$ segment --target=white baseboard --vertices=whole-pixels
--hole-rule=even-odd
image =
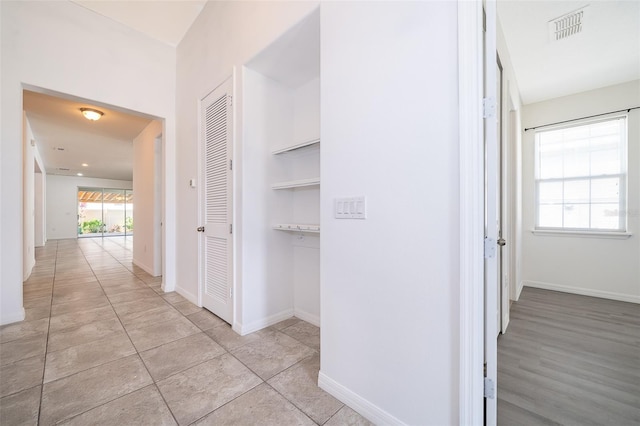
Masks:
[[[312,324],[318,327],[320,327],[320,317],[317,315],[311,314],[305,311],[295,308],[294,311],[294,316],[302,320]]]
[[[16,312],[6,315],[4,315],[4,311],[2,316],[0,316],[0,325],[4,325],[22,321],[24,320],[26,316],[24,308],[20,308],[20,310]]]
[[[32,273],[33,269],[35,266],[35,259],[29,259],[29,263],[26,267],[26,270],[23,271],[23,282],[28,280]]]
[[[142,269],[150,275],[155,277],[156,275],[152,267],[150,267],[147,265],[139,261],[134,258],[132,262],[134,265]]]
[[[294,309],[289,309],[279,313],[254,321],[246,325],[238,323],[234,330],[243,336],[250,333],[257,331],[275,324],[281,321],[285,320],[294,316]]]
[[[514,300],[517,301],[518,301],[522,292],[522,290],[524,286],[524,282],[521,281],[516,287],[516,296]]]
[[[575,294],[608,299],[626,302],[636,303],[640,303],[640,296],[590,289],[542,282],[534,281],[523,281],[523,286],[524,286]]]
[[[198,305],[198,297],[192,293],[176,285],[175,292],[179,294],[192,303],[196,305]],[[167,291],[166,288],[165,291]]]
[[[320,370],[318,378],[318,386],[333,396],[353,409],[373,423],[377,425],[404,425],[404,423],[387,412],[359,395],[329,377]]]

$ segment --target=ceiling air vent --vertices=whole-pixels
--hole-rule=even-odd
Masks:
[[[70,169],[68,168],[58,167],[57,170],[60,171],[70,171]]]
[[[585,15],[587,5],[579,9],[561,16],[548,22],[548,26],[549,36],[551,41],[558,41],[580,33],[584,30]]]

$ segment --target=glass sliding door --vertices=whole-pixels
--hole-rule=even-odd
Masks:
[[[122,235],[125,231],[125,206],[126,206],[124,194],[124,190],[114,189],[103,189],[103,221],[105,225],[104,230],[105,235]]]
[[[102,214],[103,194],[101,188],[86,188],[80,187],[78,190],[78,237],[89,237],[102,236],[104,226]]]
[[[78,187],[78,237],[84,237],[126,235],[133,235],[133,194],[131,190],[101,188]]]

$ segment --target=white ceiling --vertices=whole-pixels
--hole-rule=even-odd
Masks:
[[[202,10],[208,0],[181,0],[159,1],[152,0],[138,1],[106,0],[71,0],[75,3],[106,17],[121,23],[149,36],[172,46],[177,46],[184,36],[189,28]]]
[[[32,92],[25,90],[23,104],[47,173],[62,175],[75,175],[79,172],[88,177],[123,180],[132,180],[133,158],[133,140],[151,120],[116,109],[95,106],[90,103]],[[106,0],[72,0],[73,3],[134,29],[150,37],[172,46],[177,46],[206,3],[206,0],[136,1]],[[98,122],[90,122],[81,116],[79,108],[92,106],[104,112],[104,116]],[[83,167],[83,162],[89,166]]]
[[[287,32],[248,62],[247,66],[274,80],[293,88],[296,88],[319,76],[320,64],[320,14],[315,12]]]
[[[640,0],[624,1],[604,0],[558,1],[497,0],[498,15],[505,37],[520,90],[523,104],[527,104],[625,82],[640,79]],[[549,40],[547,22],[587,5],[584,30],[581,34],[555,42]]]
[[[640,1],[591,0],[579,1],[498,0],[498,13],[520,89],[522,101],[526,104],[633,80],[640,79]],[[151,120],[119,111],[100,107],[106,114],[99,122],[89,122],[80,115],[79,108],[92,105],[25,91],[24,105],[48,173],[74,175],[80,172],[87,176],[130,180],[132,176],[132,141]],[[177,46],[208,0],[134,1],[105,0],[72,0],[78,5],[121,23],[162,42]],[[546,22],[588,4],[583,34],[557,42],[549,42]],[[250,65],[265,73],[272,69],[283,68],[317,69],[319,55],[315,52],[307,52],[306,59],[289,67],[276,67],[260,56],[253,59]],[[295,37],[284,37],[274,46],[283,52],[295,47],[308,38],[317,38],[319,34],[304,30],[315,26],[302,26]],[[274,79],[290,80],[288,76],[272,75]],[[64,151],[54,150],[53,147],[63,147]],[[57,168],[69,168],[62,172]]]
[[[133,160],[133,139],[152,121],[150,119],[88,103],[64,99],[39,93],[24,91],[23,98],[23,105],[47,174],[76,176],[78,172],[88,177],[123,180],[132,180]],[[84,107],[95,108],[105,113],[99,121],[90,121],[83,117],[79,109]]]

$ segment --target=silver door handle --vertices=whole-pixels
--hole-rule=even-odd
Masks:
[[[506,244],[506,240],[502,238],[500,238],[497,240],[497,244],[500,246],[505,246]]]
[[[204,226],[201,226],[197,228],[197,231],[200,232],[204,232],[205,230]]]

